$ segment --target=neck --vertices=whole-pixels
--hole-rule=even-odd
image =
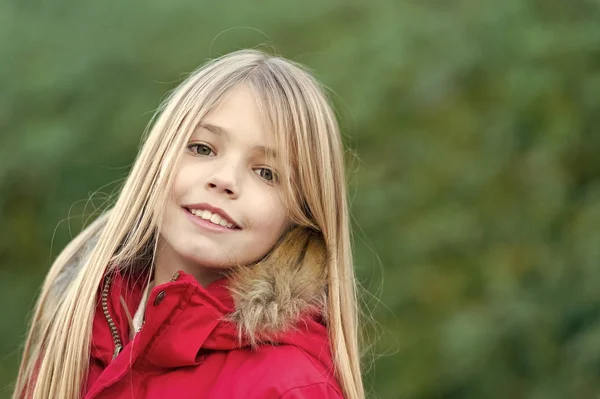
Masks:
[[[154,274],[154,286],[169,282],[175,273],[180,270],[194,277],[201,285],[205,287],[223,276],[219,269],[205,267],[182,257],[164,240],[160,237],[158,248],[155,259]]]

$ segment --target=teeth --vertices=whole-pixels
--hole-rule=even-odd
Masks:
[[[196,216],[201,217],[202,219],[210,221],[214,224],[229,228],[233,228],[234,226],[233,224],[228,222],[218,214],[214,214],[207,210],[194,209],[190,209],[190,212]]]

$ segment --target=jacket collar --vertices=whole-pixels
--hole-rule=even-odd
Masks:
[[[222,278],[203,288],[191,275],[180,271],[174,281],[156,286],[149,291],[143,329],[129,342],[131,310],[140,305],[144,289],[144,278],[138,275],[116,271],[111,275],[107,308],[123,346],[130,352],[124,357],[151,367],[164,368],[191,366],[201,363],[205,354],[215,351],[226,351],[257,347],[256,340],[244,334],[231,316],[236,310],[235,300],[230,291],[231,278]],[[327,331],[318,313],[307,312],[302,314],[292,328],[273,332],[267,337],[270,343],[295,345],[312,354],[328,367],[332,366],[328,344]],[[94,320],[92,343],[92,356],[107,365],[111,363],[114,350],[114,333],[109,326],[105,313],[98,308]]]
[[[269,256],[254,265],[235,269],[225,277],[203,288],[192,276],[182,273],[175,281],[154,287],[148,298],[146,314],[147,321],[142,329],[137,345],[148,344],[144,339],[151,340],[160,335],[163,345],[154,345],[156,351],[163,351],[161,358],[172,358],[173,366],[196,363],[198,354],[203,350],[229,350],[242,347],[255,347],[262,342],[296,344],[301,343],[305,350],[322,352],[327,341],[326,318],[326,251],[320,235],[305,228],[296,227],[287,233]],[[115,323],[121,332],[121,339],[128,341],[131,319],[140,302],[148,275],[130,270],[117,271],[115,267],[111,272],[114,279],[110,292],[108,310],[114,314]],[[93,342],[98,349],[109,349],[111,332],[104,317],[103,310],[99,308],[94,319]],[[77,257],[78,262],[71,264],[57,280],[63,285],[67,284],[85,262],[83,257]],[[192,335],[196,344],[184,346],[175,345],[182,340],[178,334],[184,334],[188,340]],[[103,359],[108,356],[106,350],[102,353]],[[164,330],[166,325],[177,325]]]

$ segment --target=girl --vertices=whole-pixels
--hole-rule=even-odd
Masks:
[[[13,398],[322,398],[363,398],[357,339],[357,305],[343,167],[343,149],[336,119],[322,89],[310,74],[291,61],[246,49],[211,61],[191,75],[166,99],[113,208],[80,233],[56,259],[45,281],[33,318]]]

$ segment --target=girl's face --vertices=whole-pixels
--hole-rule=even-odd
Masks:
[[[227,268],[238,265],[248,265],[262,258],[274,245],[288,225],[287,213],[282,200],[276,159],[274,134],[263,126],[253,93],[247,85],[240,85],[227,95],[221,105],[207,115],[193,133],[176,173],[172,192],[164,214],[164,221],[160,231],[160,243],[157,267],[166,262],[170,271],[176,267],[197,274],[199,268]]]

